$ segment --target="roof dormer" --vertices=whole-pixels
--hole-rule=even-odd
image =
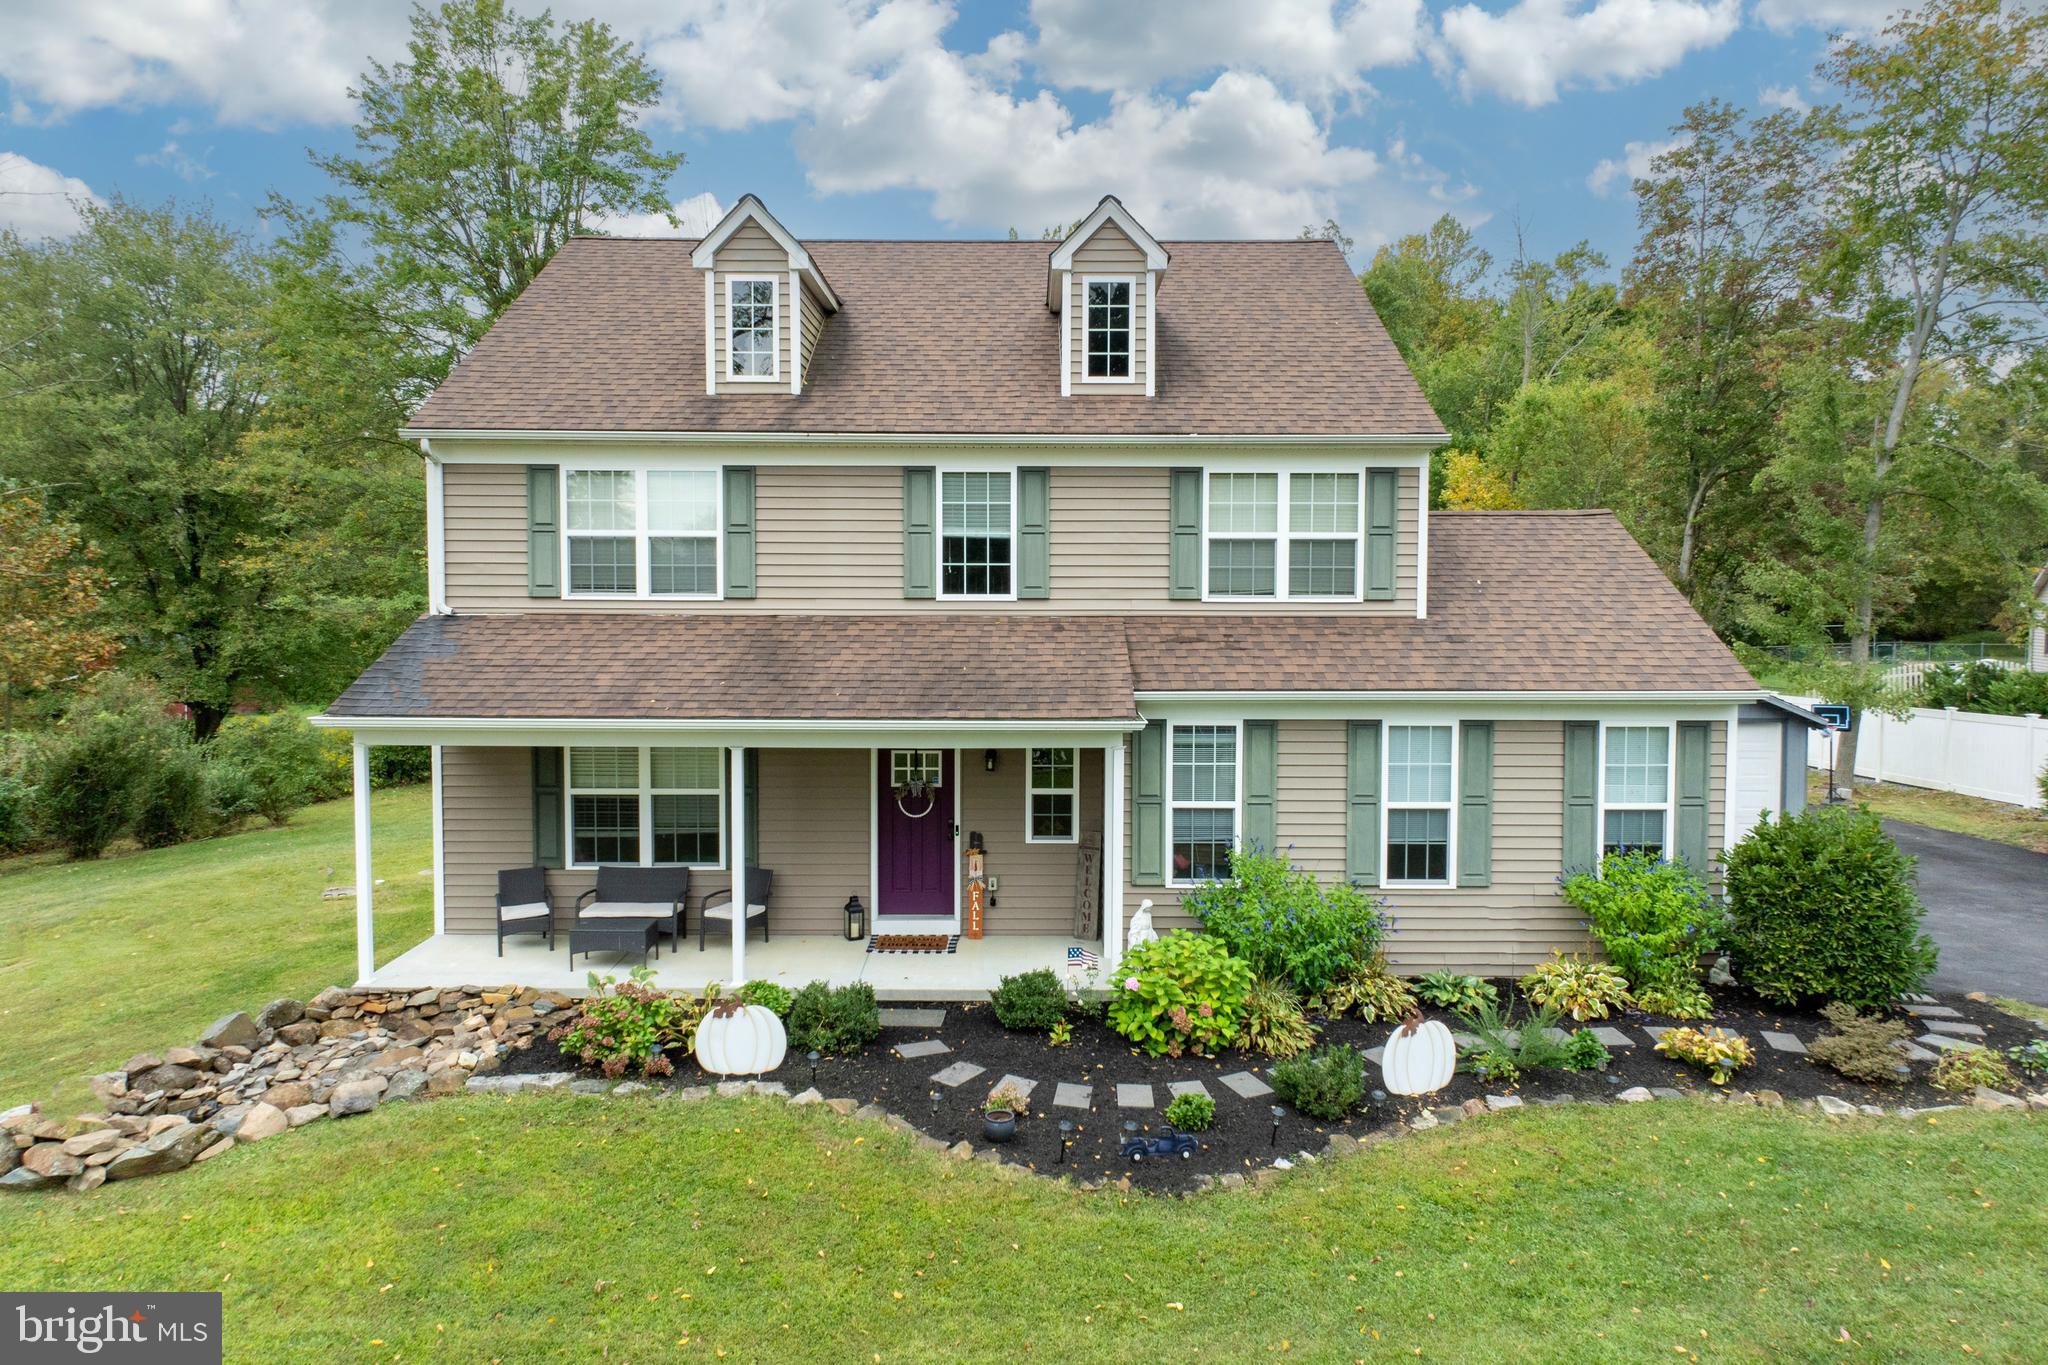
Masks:
[[[706,394],[776,391],[785,387],[791,395],[801,394],[811,357],[829,314],[838,312],[839,300],[801,243],[779,223],[756,196],[747,193],[694,248],[691,263],[705,275]]]
[[[1168,253],[1114,196],[1106,196],[1050,256],[1047,306],[1061,316],[1061,395],[1153,395],[1156,389],[1156,293],[1168,263]]]

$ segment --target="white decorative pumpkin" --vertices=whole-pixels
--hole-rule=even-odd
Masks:
[[[1126,939],[1126,947],[1133,947],[1155,940],[1158,936],[1153,924],[1151,913],[1152,902],[1149,898],[1143,900],[1131,918]]]
[[[768,1007],[727,1001],[701,1020],[696,1033],[695,1056],[700,1066],[709,1073],[723,1075],[760,1075],[780,1067],[787,1052],[787,1034],[781,1019]]]
[[[1456,1062],[1456,1045],[1450,1030],[1441,1022],[1416,1018],[1399,1026],[1389,1035],[1383,1051],[1381,1065],[1385,1088],[1393,1094],[1416,1095],[1432,1093],[1445,1087],[1452,1078]]]

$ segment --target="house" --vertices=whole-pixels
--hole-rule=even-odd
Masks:
[[[433,745],[436,937],[378,970],[371,951],[368,808],[358,780],[360,975],[386,985],[581,980],[535,937],[495,944],[494,873],[544,863],[562,924],[602,863],[687,864],[694,910],[739,865],[773,870],[771,937],[662,955],[664,980],[864,978],[888,995],[974,994],[1002,971],[1119,955],[1130,917],[1147,900],[1160,926],[1186,923],[1179,895],[1247,845],[1280,848],[1319,877],[1377,888],[1398,918],[1391,956],[1405,969],[1515,970],[1586,937],[1556,894],[1560,870],[1594,864],[1604,846],[1655,848],[1706,868],[1736,828],[1726,815],[1746,754],[1730,732],[1763,691],[1608,513],[1430,511],[1428,459],[1445,434],[1335,245],[1325,241],[1158,241],[1112,196],[1062,241],[800,241],[749,195],[699,242],[579,238],[567,244],[412,419],[426,461],[430,608],[321,718],[369,744]],[[893,955],[842,936],[856,896],[876,934],[933,936],[952,951]],[[970,852],[985,876],[983,938],[969,934]]]
[[[2033,581],[2033,596],[2036,612],[2036,622],[2028,632],[2027,666],[2031,671],[2048,672],[2048,567],[2044,567]]]

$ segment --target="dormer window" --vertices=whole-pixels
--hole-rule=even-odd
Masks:
[[[772,277],[734,277],[728,279],[729,376],[738,379],[772,380],[778,377],[778,357],[776,303],[776,280]]]
[[[1084,281],[1086,302],[1086,376],[1090,379],[1128,380],[1131,375],[1132,327],[1132,279],[1089,279]]]

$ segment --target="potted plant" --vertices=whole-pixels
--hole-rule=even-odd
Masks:
[[[1026,1109],[1026,1098],[1012,1086],[1004,1085],[990,1093],[984,1107],[984,1135],[990,1143],[1005,1143],[1014,1135],[1017,1119]]]

